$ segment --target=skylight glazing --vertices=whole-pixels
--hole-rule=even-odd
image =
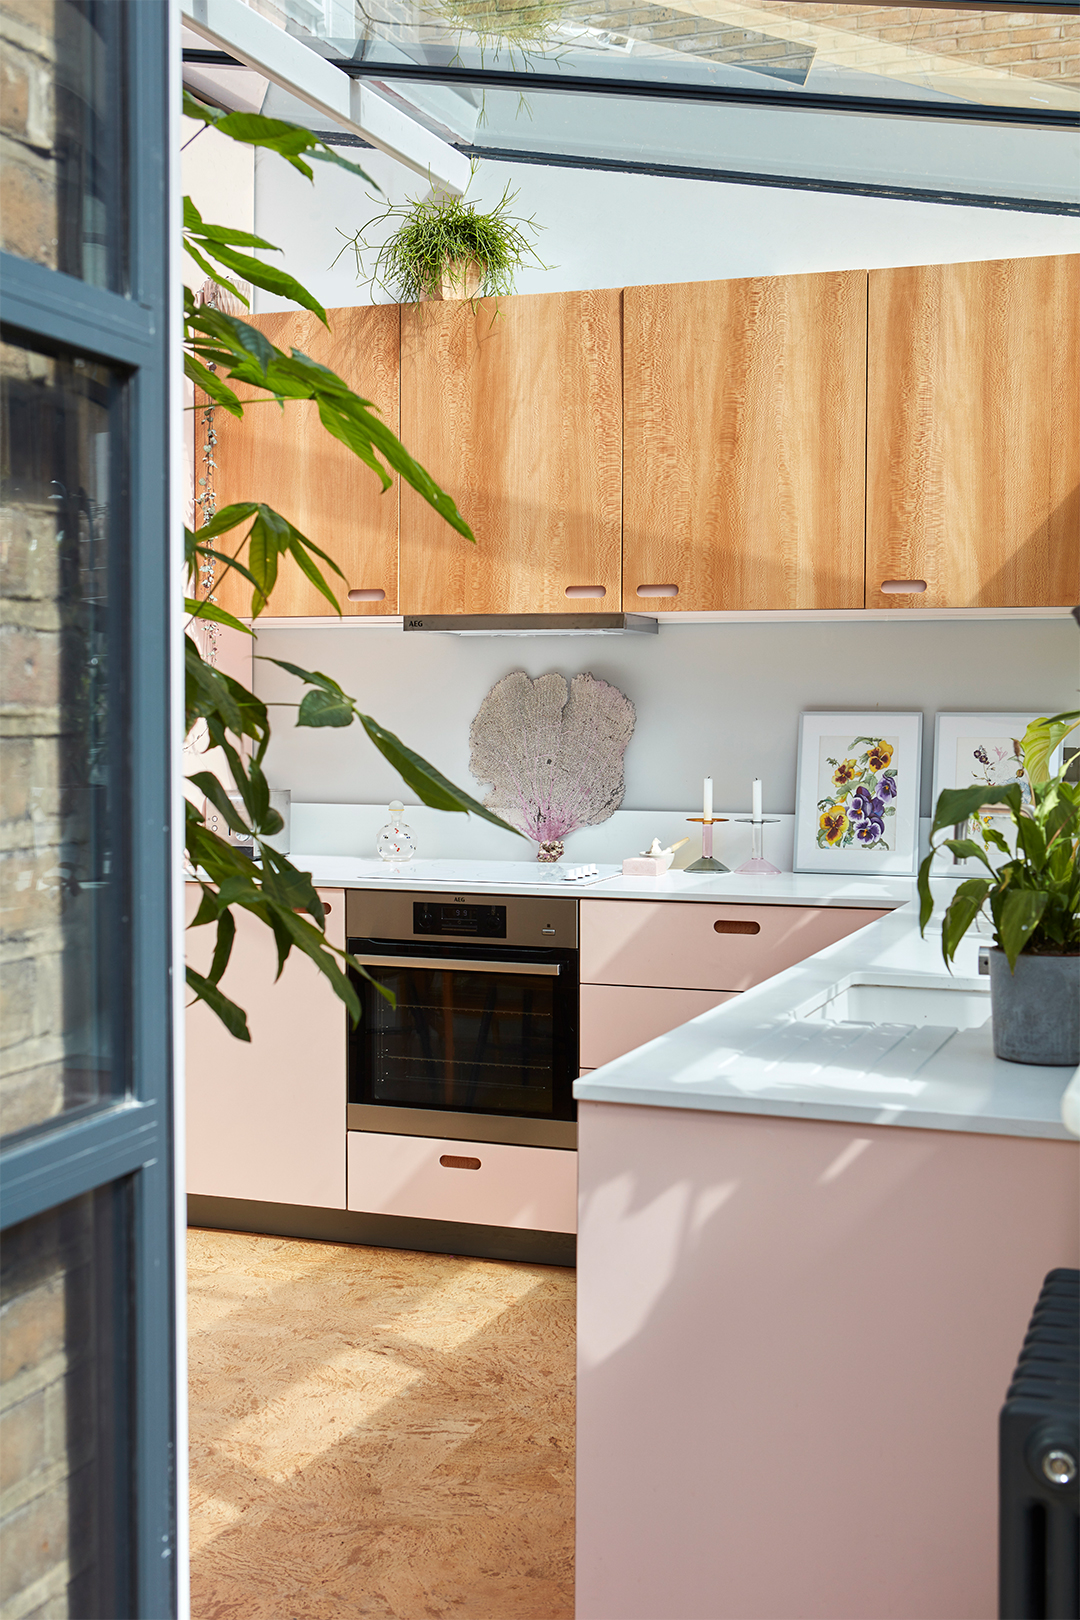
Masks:
[[[473,154],[782,182],[1001,202],[1070,211],[1080,207],[1080,12],[1075,5],[1024,11],[834,3],[830,0],[436,0],[248,0],[248,4],[351,74],[373,84],[434,131]]]

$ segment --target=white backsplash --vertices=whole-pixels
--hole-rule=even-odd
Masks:
[[[599,826],[579,829],[565,839],[567,864],[618,862],[647,848],[655,835],[666,846],[689,834],[690,842],[675,853],[674,868],[683,869],[700,855],[701,827],[685,820],[701,808],[680,813],[667,810],[619,810]],[[518,861],[531,858],[533,845],[476,817],[446,813],[407,801],[402,818],[414,830],[420,858]],[[305,804],[292,802],[291,859],[301,866],[305,855],[375,856],[375,835],[390,817],[386,805]],[[733,819],[714,826],[714,855],[733,871],[750,857],[750,826],[738,818],[746,813],[717,811],[718,816],[729,814]],[[781,815],[765,829],[765,855],[784,872],[793,870],[794,815]],[[920,853],[926,853],[929,819],[920,818]]]

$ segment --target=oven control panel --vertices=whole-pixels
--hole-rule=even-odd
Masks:
[[[505,940],[507,936],[507,909],[505,905],[487,905],[475,903],[435,903],[429,900],[413,901],[413,933],[417,936],[441,936]]]
[[[440,937],[448,941],[488,941],[509,947],[526,946],[572,951],[578,948],[578,900],[565,895],[514,895],[447,891],[395,891],[387,889],[347,889],[345,903],[347,936],[369,940],[432,941]]]

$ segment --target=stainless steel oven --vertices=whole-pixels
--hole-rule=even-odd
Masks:
[[[578,1071],[578,956],[577,901],[561,897],[352,890],[346,898],[347,948],[393,998],[383,997],[372,983],[353,974],[364,1014],[348,1041],[348,1128],[358,1130],[566,1148],[576,1146],[576,1107],[571,1090]]]

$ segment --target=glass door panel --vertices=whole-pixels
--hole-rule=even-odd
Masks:
[[[106,367],[5,344],[0,348],[0,508],[5,534],[0,573],[0,699],[4,720],[0,744],[0,811],[5,832],[0,857],[0,930],[6,990],[0,1049],[0,1132],[6,1137],[111,1096],[120,1084],[110,1028],[112,1004],[122,993],[120,961],[108,943],[116,937],[119,749],[111,741],[118,729],[118,678],[110,656],[111,589],[110,488],[112,374]]]

